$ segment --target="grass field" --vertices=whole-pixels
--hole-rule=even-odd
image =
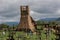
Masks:
[[[47,35],[47,39],[46,38],[46,31],[44,30],[37,30],[41,32],[40,35],[38,35],[30,33],[26,33],[22,31],[19,32],[18,30],[15,34],[13,34],[14,39],[17,40],[40,40],[41,39],[42,40],[55,40],[55,36],[56,37],[54,33],[50,31],[48,37]],[[2,31],[0,31],[0,40],[4,40],[8,39],[9,33],[7,30],[4,36],[2,33],[4,32]],[[39,25],[38,28],[41,28]],[[12,32],[11,30],[10,32]],[[14,30],[13,32],[15,32]],[[27,34],[27,35],[26,36],[26,34]]]

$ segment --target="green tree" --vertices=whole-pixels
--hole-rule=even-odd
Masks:
[[[7,28],[8,25],[6,24],[0,24],[0,28]]]

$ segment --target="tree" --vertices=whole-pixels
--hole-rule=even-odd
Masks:
[[[7,28],[8,25],[6,24],[0,24],[0,28]]]

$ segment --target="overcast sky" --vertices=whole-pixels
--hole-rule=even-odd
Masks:
[[[30,15],[34,18],[32,19],[37,20],[43,18],[50,18],[54,17],[52,18],[59,17],[60,17],[60,0],[0,0],[0,23],[7,22],[18,22],[20,18],[20,6],[23,5],[29,5],[30,11]]]

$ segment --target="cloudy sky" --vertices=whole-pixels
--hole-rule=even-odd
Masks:
[[[52,18],[59,17],[60,17],[60,0],[0,0],[0,23],[7,22],[18,22],[20,18],[20,6],[23,5],[29,5],[30,11],[30,15],[34,18],[32,19],[37,20],[43,18],[50,18],[54,17]]]

